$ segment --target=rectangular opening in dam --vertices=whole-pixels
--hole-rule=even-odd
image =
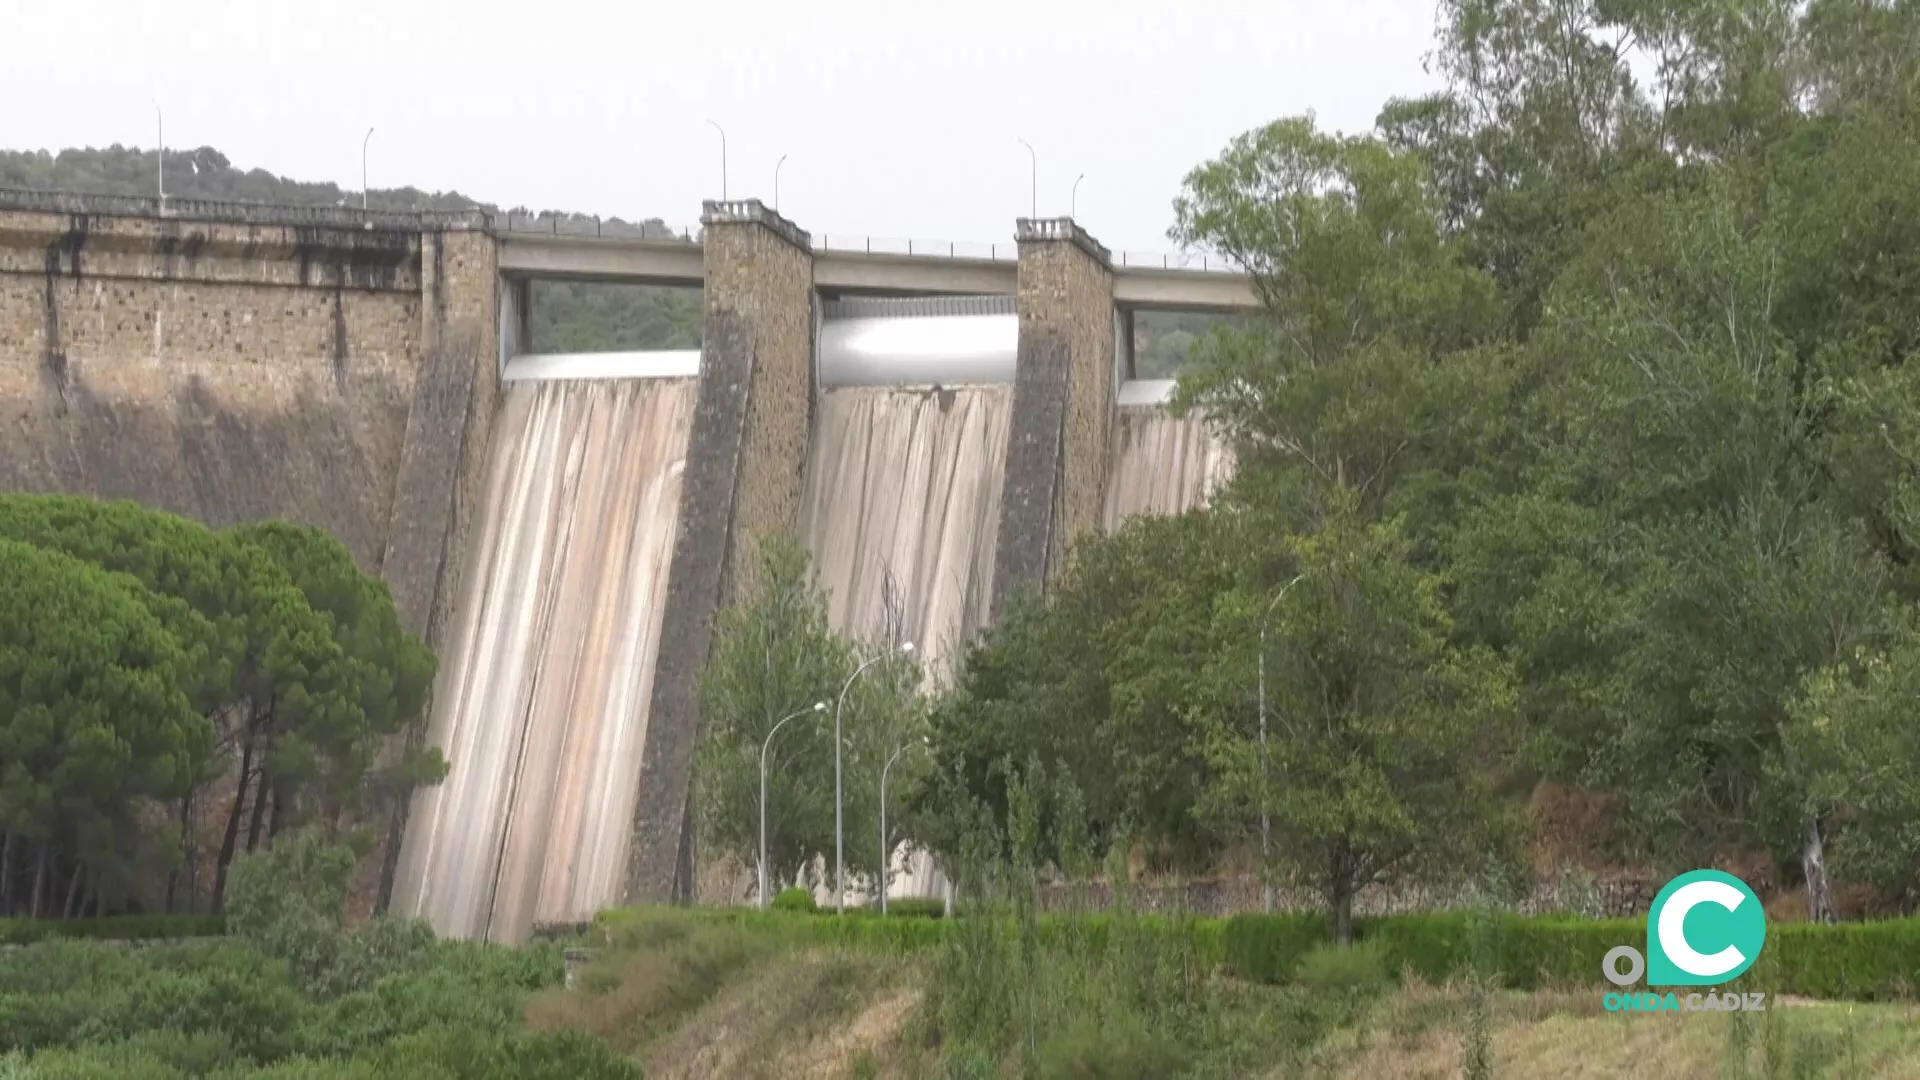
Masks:
[[[531,352],[546,354],[568,354],[699,349],[702,342],[702,290],[696,287],[608,282],[547,280],[535,279],[530,282],[531,314]]]
[[[1245,317],[1209,313],[1138,310],[1131,313],[1133,335],[1128,378],[1143,380],[1175,379],[1189,360],[1196,344],[1218,326],[1245,326]]]

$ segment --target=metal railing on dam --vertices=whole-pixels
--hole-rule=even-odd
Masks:
[[[492,216],[488,227],[498,233],[579,238],[678,241],[698,247],[701,234],[700,226],[670,226],[657,221],[637,222],[583,215],[563,216],[508,213]],[[811,246],[816,254],[900,255],[915,257],[1017,262],[1018,244],[1010,242],[975,242],[941,239],[884,237],[840,234],[822,234],[812,237]],[[1203,252],[1152,252],[1123,250],[1110,252],[1115,269],[1186,271],[1198,273],[1242,274],[1245,270],[1222,254]]]

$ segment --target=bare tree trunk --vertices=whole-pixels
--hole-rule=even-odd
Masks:
[[[1342,844],[1329,858],[1329,890],[1334,919],[1335,943],[1343,948],[1351,947],[1353,939],[1352,907],[1354,890],[1352,865]]]
[[[16,842],[16,835],[9,830],[4,834],[4,840],[0,840],[0,918],[12,913],[12,860]]]
[[[39,919],[42,914],[42,898],[49,867],[50,845],[40,844],[38,850],[38,855],[30,900],[30,918]]]
[[[270,791],[271,785],[263,767],[260,780],[255,790],[246,840],[245,850],[250,854],[256,850],[262,833],[267,809],[270,802]]]
[[[185,861],[186,913],[196,915],[198,904],[199,841],[197,833],[198,823],[196,793],[190,793],[182,799],[181,814],[183,834],[186,838],[184,855]]]
[[[1837,920],[1830,881],[1824,855],[1824,842],[1819,815],[1809,815],[1806,822],[1805,843],[1802,856],[1803,872],[1806,882],[1809,922],[1830,923]]]
[[[239,782],[230,810],[217,862],[212,898],[211,910],[218,912],[223,904],[228,867],[235,854],[243,805],[252,779],[252,760],[253,748],[250,741],[244,745],[239,770]]]
[[[62,911],[64,919],[74,917],[83,879],[85,875],[85,864],[77,861],[70,877],[69,886]]]

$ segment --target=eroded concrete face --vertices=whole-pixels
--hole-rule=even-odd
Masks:
[[[380,569],[420,352],[422,324],[418,235],[168,222],[0,212],[0,487],[19,492],[71,492],[130,498],[219,526],[273,516],[318,525],[341,537],[364,568]]]
[[[497,347],[497,263],[493,238],[437,219],[225,204],[190,204],[194,217],[140,216],[112,199],[10,193],[0,211],[0,490],[124,497],[220,526],[275,517],[320,527],[342,540],[362,567],[387,577],[404,623],[438,647],[451,605],[493,408]],[[365,891],[376,897],[385,891],[371,868]]]

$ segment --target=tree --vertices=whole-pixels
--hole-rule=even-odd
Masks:
[[[767,835],[770,883],[785,882],[813,857],[833,852],[833,707],[843,681],[853,668],[853,648],[829,628],[825,597],[814,580],[805,550],[789,537],[774,534],[761,542],[759,587],[747,600],[720,613],[715,622],[713,652],[699,679],[701,728],[695,763],[696,803],[702,846],[750,865],[758,862],[760,754],[770,732],[784,718],[824,701],[829,710],[821,715],[803,715],[784,726],[767,749]]]
[[[1209,627],[1213,603],[1235,581],[1245,551],[1225,521],[1203,512],[1175,517],[1136,517],[1112,537],[1084,540],[1044,602],[1031,599],[1015,606],[969,650],[955,687],[937,700],[930,711],[930,783],[914,798],[924,831],[949,855],[955,852],[976,803],[987,807],[1003,836],[1007,829],[1007,782],[1030,758],[1079,789],[1096,846],[1104,847],[1125,818],[1137,824],[1136,836],[1163,861],[1197,869],[1218,849],[1218,838],[1192,816],[1193,805],[1209,782],[1207,764],[1195,734],[1204,728],[1195,679],[1215,645]],[[1049,824],[1043,828],[1042,847],[1052,852],[1055,841]]]
[[[124,889],[128,865],[138,852],[140,813],[144,801],[176,798],[186,791],[213,747],[210,725],[196,713],[180,684],[181,651],[141,597],[140,583],[75,559],[13,540],[0,540],[0,835],[0,913],[22,907],[28,915],[73,914],[106,888]],[[19,903],[14,866],[31,855],[33,865],[24,903]],[[66,877],[64,902],[55,896],[55,881]]]
[[[1406,870],[1444,876],[1473,868],[1504,847],[1503,820],[1494,785],[1513,732],[1513,688],[1508,665],[1486,649],[1453,647],[1439,579],[1408,564],[1408,546],[1392,523],[1367,522],[1348,505],[1315,533],[1291,538],[1299,575],[1284,594],[1243,596],[1221,609],[1219,640],[1258,641],[1256,622],[1272,603],[1267,664],[1270,733],[1263,765],[1254,709],[1225,713],[1210,729],[1207,750],[1215,775],[1198,812],[1242,827],[1265,810],[1272,815],[1278,864],[1320,892],[1333,912],[1337,939],[1344,944],[1352,939],[1352,901],[1362,888]],[[1207,676],[1221,699],[1246,700],[1253,679],[1248,648],[1221,649]]]
[[[181,665],[189,698],[216,731],[215,752],[179,800],[188,908],[196,905],[202,794],[212,781],[234,769],[235,781],[215,859],[211,903],[221,904],[228,867],[238,850],[252,850],[295,817],[303,799],[331,818],[354,803],[380,740],[399,730],[423,709],[434,667],[424,645],[402,632],[385,586],[356,569],[342,544],[314,530],[274,522],[218,532],[184,518],[123,501],[107,502],[79,496],[0,496],[0,535],[64,553],[141,581],[177,637],[187,641],[190,661]],[[437,780],[437,754],[403,760],[396,770],[405,780]],[[277,803],[287,816],[268,815]]]
[[[445,776],[446,765],[437,748],[409,748],[385,769],[375,770],[375,756],[390,738],[406,730],[421,717],[429,698],[438,662],[426,645],[402,626],[387,585],[377,577],[360,572],[344,545],[318,528],[274,521],[236,527],[233,538],[262,552],[282,570],[314,610],[328,620],[331,635],[341,648],[345,670],[339,711],[330,723],[310,724],[284,732],[275,748],[263,789],[272,797],[270,836],[303,821],[298,802],[308,786],[323,818],[332,825],[343,811],[357,807],[363,783],[370,781],[384,801],[407,797],[414,785],[435,783]],[[252,850],[256,829],[250,829],[248,849]]]
[[[1830,853],[1833,876],[1870,884],[1909,904],[1920,890],[1920,844],[1911,825],[1920,815],[1920,731],[1912,722],[1912,703],[1920,693],[1920,639],[1910,627],[1886,648],[1862,648],[1840,662],[1811,673],[1790,705],[1791,718],[1784,732],[1781,762],[1790,775],[1786,779],[1804,793],[1795,807],[1802,821],[1823,821],[1836,837],[1830,849],[1817,846],[1820,836],[1809,836],[1810,854],[1824,860]],[[1833,909],[1830,895],[1814,906]]]

